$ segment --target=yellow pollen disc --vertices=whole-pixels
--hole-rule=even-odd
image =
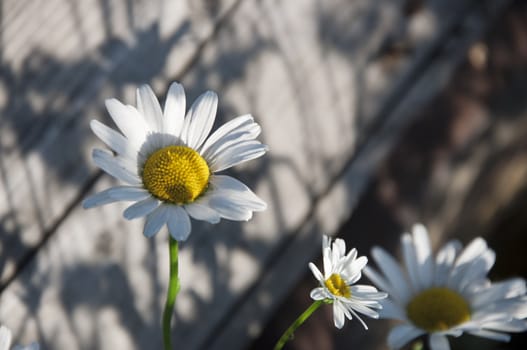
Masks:
[[[348,298],[351,296],[351,292],[349,287],[342,278],[339,274],[332,274],[329,278],[325,280],[324,284],[333,295]]]
[[[151,194],[162,201],[178,204],[190,203],[203,193],[207,187],[210,174],[209,168],[205,160],[194,150],[188,147],[179,145],[180,146],[170,146],[157,150],[149,156],[144,165],[142,177],[144,185]]]
[[[470,320],[471,311],[469,305],[461,295],[447,288],[441,287],[435,287],[423,291],[415,296],[407,305],[406,310],[408,318],[418,327],[429,332],[443,331]]]

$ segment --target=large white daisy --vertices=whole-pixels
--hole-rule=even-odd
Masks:
[[[375,287],[366,285],[354,285],[361,277],[361,272],[367,263],[367,258],[363,256],[357,258],[357,251],[354,247],[346,256],[346,248],[344,240],[338,238],[332,243],[330,237],[324,235],[322,245],[324,272],[323,275],[313,263],[308,263],[313,274],[320,284],[320,286],[312,290],[310,294],[311,298],[315,300],[322,300],[333,304],[333,314],[335,327],[342,328],[346,317],[351,321],[352,315],[359,319],[363,326],[367,329],[365,322],[358,316],[358,312],[373,318],[378,318],[378,313],[371,309],[380,309],[381,307],[379,300],[386,298],[387,294],[382,292],[378,292]]]
[[[365,273],[379,289],[387,291],[390,297],[382,302],[383,308],[380,313],[381,318],[397,319],[403,322],[392,329],[388,337],[388,345],[397,350],[413,339],[428,333],[430,349],[435,350],[450,350],[447,336],[460,336],[463,332],[500,341],[508,341],[510,337],[506,332],[521,332],[527,330],[527,302],[525,281],[519,277],[493,284],[487,278],[487,274],[495,261],[495,253],[487,245],[483,238],[475,238],[464,250],[458,241],[449,242],[441,248],[434,258],[432,254],[428,233],[423,225],[414,225],[412,235],[405,233],[402,237],[402,249],[405,267],[400,266],[383,248],[374,247],[372,253],[381,273],[369,267],[365,268]]]
[[[0,326],[0,350],[9,350],[11,345],[12,337],[11,331],[6,327],[4,326]],[[12,348],[12,350],[39,350],[39,344],[35,342],[27,346],[24,346],[18,345]]]
[[[245,185],[232,177],[215,174],[243,162],[262,156],[268,147],[255,140],[261,129],[251,115],[244,115],[227,122],[208,137],[215,119],[218,100],[214,92],[209,91],[200,96],[192,105],[185,116],[185,94],[182,85],[173,82],[169,89],[163,110],[150,87],[146,84],[137,89],[137,108],[112,99],[106,101],[107,110],[121,132],[120,133],[94,119],[90,125],[93,131],[113,152],[100,149],[93,150],[93,159],[96,165],[110,175],[127,184],[110,188],[84,200],[83,205],[88,208],[118,201],[134,201],[124,212],[124,218],[133,219],[146,216],[144,235],[151,238],[166,224],[172,237],[180,242],[186,240],[191,231],[190,217],[216,224],[222,218],[233,220],[250,220],[253,211],[262,211],[267,205]]]

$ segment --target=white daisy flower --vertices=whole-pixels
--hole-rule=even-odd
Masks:
[[[516,278],[493,284],[487,279],[487,274],[495,261],[495,253],[487,245],[483,238],[475,238],[464,250],[458,241],[449,242],[441,248],[435,257],[431,254],[431,248],[426,228],[421,225],[414,225],[412,235],[405,233],[402,237],[402,248],[405,267],[401,267],[386,251],[378,247],[373,247],[372,254],[382,274],[369,267],[365,268],[365,273],[379,289],[387,291],[390,297],[382,302],[383,308],[380,312],[380,318],[398,319],[404,323],[393,328],[388,337],[388,345],[397,350],[413,339],[428,333],[430,349],[435,350],[450,350],[447,335],[458,336],[465,332],[473,335],[507,342],[511,337],[505,332],[521,332],[527,330],[527,302],[525,280]]]
[[[346,317],[351,321],[352,315],[359,319],[363,326],[368,329],[364,321],[358,316],[358,312],[373,318],[378,318],[378,313],[371,309],[380,309],[381,307],[379,300],[386,298],[386,293],[378,292],[376,288],[372,286],[362,285],[354,285],[361,277],[361,272],[367,263],[367,258],[363,256],[357,258],[357,251],[354,247],[346,256],[345,252],[346,248],[344,240],[338,238],[332,243],[330,237],[324,235],[322,245],[324,272],[323,275],[313,263],[308,263],[313,274],[320,284],[320,287],[313,289],[310,294],[311,298],[315,300],[322,300],[333,304],[333,314],[335,327],[342,328]]]
[[[11,332],[8,328],[4,326],[0,326],[0,350],[9,350],[11,345],[12,336]],[[24,346],[18,345],[12,348],[12,350],[39,350],[39,344],[35,342],[27,346]]]
[[[231,177],[217,173],[240,163],[262,156],[268,148],[255,139],[262,131],[251,115],[240,116],[223,125],[208,137],[215,119],[218,99],[214,92],[209,91],[200,96],[193,104],[185,116],[185,94],[182,85],[173,82],[169,89],[163,111],[150,86],[144,85],[137,89],[137,108],[112,99],[106,100],[106,106],[110,115],[122,134],[95,120],[90,124],[93,131],[113,152],[96,148],[93,152],[93,158],[96,165],[110,175],[126,183],[128,185],[113,187],[87,198],[83,203],[85,209],[117,201],[134,201],[124,212],[125,219],[133,219],[146,216],[144,235],[151,238],[166,224],[172,237],[180,242],[186,240],[191,231],[190,217],[216,224],[222,218],[239,221],[251,219],[253,211],[263,211],[267,205],[243,183]]]

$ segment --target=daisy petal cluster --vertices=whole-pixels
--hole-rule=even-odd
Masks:
[[[329,237],[324,235],[322,247],[323,257],[324,273],[323,275],[313,263],[308,264],[315,278],[319,281],[320,286],[312,290],[310,294],[311,298],[315,300],[322,300],[333,304],[333,314],[335,327],[342,328],[347,317],[350,321],[354,315],[362,324],[367,329],[365,322],[359,317],[358,313],[366,315],[372,318],[378,318],[378,313],[374,310],[382,308],[379,300],[386,298],[387,294],[382,292],[378,292],[375,287],[366,285],[354,285],[361,277],[361,272],[367,263],[367,258],[363,256],[357,258],[357,250],[353,249],[347,254],[344,240],[336,239],[333,243]]]
[[[403,322],[392,329],[388,337],[388,345],[397,350],[413,339],[422,335],[429,335],[429,345],[432,350],[450,350],[447,336],[459,336],[464,333],[505,342],[510,339],[509,332],[522,332],[527,330],[527,302],[525,281],[519,277],[496,283],[491,283],[486,276],[495,262],[495,253],[487,245],[484,239],[476,238],[464,248],[458,241],[450,241],[441,248],[434,257],[432,253],[428,233],[423,225],[415,225],[411,234],[404,234],[401,241],[404,266],[400,266],[393,257],[381,248],[375,247],[371,252],[380,272],[366,266],[365,273],[379,289],[388,292],[389,298],[382,301],[383,307],[380,313],[381,318],[396,319]]]
[[[11,331],[6,327],[4,326],[0,326],[0,350],[9,350],[11,345],[12,337]],[[40,348],[38,343],[35,342],[27,346],[24,346],[18,345],[12,348],[12,350],[39,350],[39,347]]]
[[[238,221],[251,219],[253,211],[260,211],[266,209],[266,203],[257,196],[243,183],[232,177],[216,174],[235,165],[263,156],[268,148],[256,139],[261,129],[251,115],[243,115],[228,122],[210,134],[215,120],[218,101],[217,95],[210,91],[203,93],[192,105],[185,115],[186,101],[183,86],[173,82],[169,89],[163,110],[149,85],[144,85],[137,89],[137,107],[123,104],[114,98],[106,101],[107,110],[120,131],[115,130],[94,119],[90,124],[92,131],[112,150],[94,149],[93,160],[102,170],[126,184],[109,188],[86,199],[82,204],[88,208],[119,201],[134,202],[123,212],[126,219],[145,217],[144,236],[151,237],[166,225],[172,237],[180,242],[186,240],[191,231],[191,218],[217,224],[221,218]]]

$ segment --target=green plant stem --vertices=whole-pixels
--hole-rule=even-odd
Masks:
[[[171,337],[171,320],[177,295],[180,288],[178,273],[178,241],[175,240],[169,235],[169,243],[170,275],[166,301],[163,316],[163,334],[164,350],[172,350]]]
[[[287,342],[292,339],[293,335],[297,328],[298,328],[310,317],[312,313],[320,307],[324,302],[324,300],[319,300],[313,302],[291,325],[283,334],[276,344],[273,350],[278,350],[282,349]]]

